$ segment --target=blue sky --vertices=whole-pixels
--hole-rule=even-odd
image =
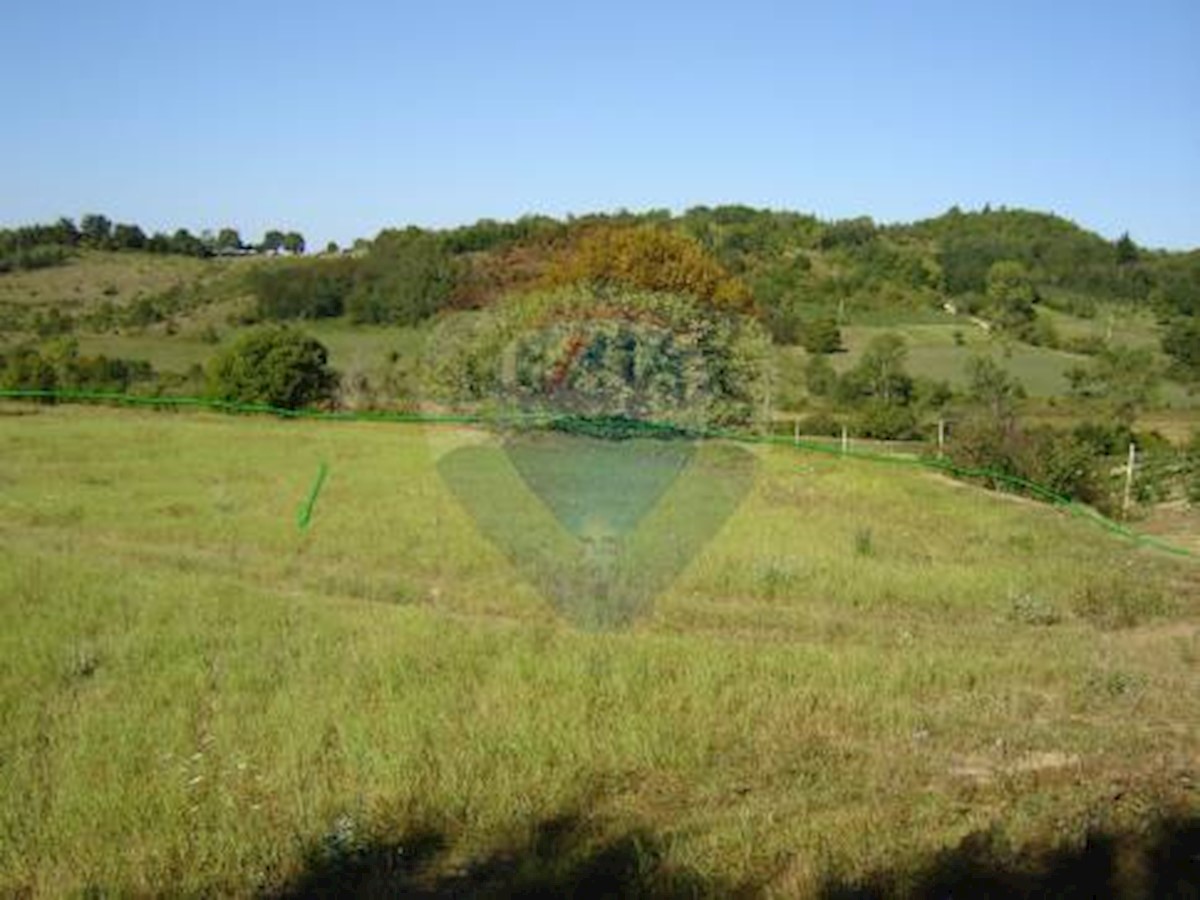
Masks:
[[[0,224],[15,224],[96,210],[150,228],[238,226],[248,239],[275,225],[302,230],[313,244],[372,235],[384,225],[452,225],[481,218],[738,202],[837,217],[868,214],[882,221],[905,221],[987,203],[1055,211],[1113,238],[1126,229],[1143,245],[1200,247],[1200,3],[1194,2],[827,2],[492,2],[269,3],[75,2],[8,4],[0,31],[0,75],[6,87],[0,154]]]

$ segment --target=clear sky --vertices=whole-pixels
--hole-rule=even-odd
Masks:
[[[737,202],[839,217],[868,214],[882,221],[905,221],[987,203],[1054,211],[1112,238],[1126,229],[1143,245],[1200,247],[1200,4],[1197,0],[925,2],[668,2],[612,0],[533,2],[210,2],[61,0],[54,3],[6,3],[0,22],[0,225],[97,211],[153,229],[235,226],[254,240],[270,225],[300,229],[313,244],[373,235],[380,227],[407,224],[439,226],[538,212],[554,214]]]

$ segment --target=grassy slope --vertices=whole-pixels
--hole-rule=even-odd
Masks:
[[[106,300],[118,305],[125,305],[141,297],[154,295],[176,286],[186,286],[221,275],[231,264],[227,261],[207,261],[186,257],[134,252],[113,253],[97,251],[81,251],[64,265],[27,272],[7,273],[0,277],[0,302],[27,305],[56,305],[64,312],[77,312]]]
[[[298,880],[336,849],[388,847],[394,875],[397,841],[415,854],[417,832],[437,831],[449,844],[434,866],[443,873],[467,859],[534,846],[546,822],[582,821],[588,836],[634,834],[635,863],[713,892],[749,882],[788,896],[831,878],[850,881],[998,824],[1015,843],[1077,843],[1087,828],[1142,822],[1157,810],[1200,814],[1193,775],[1200,764],[1200,582],[1194,565],[1143,553],[1055,511],[892,467],[764,449],[756,486],[719,537],[632,631],[583,634],[564,625],[476,531],[431,466],[434,453],[474,436],[455,431],[72,409],[13,415],[0,418],[0,721],[0,891],[55,895],[90,885],[130,892],[167,888],[232,894]],[[298,533],[294,515],[321,459],[332,467],[310,532]]]
[[[831,357],[835,368],[844,371],[854,365],[872,337],[890,331],[902,334],[909,345],[908,368],[912,374],[948,382],[959,389],[966,386],[966,362],[972,354],[989,354],[1019,379],[1031,398],[1064,397],[1070,392],[1066,372],[1076,366],[1089,367],[1091,360],[1088,356],[1017,342],[1005,342],[990,335],[964,317],[946,315],[940,324],[852,325],[844,328],[844,341],[847,352]],[[1155,327],[1143,317],[1114,319],[1114,342],[1131,346],[1158,346]],[[1108,321],[1086,320],[1050,311],[1059,331],[1065,335],[1106,334]],[[1171,407],[1187,408],[1196,406],[1195,398],[1189,396],[1185,388],[1175,382],[1165,382],[1161,390],[1162,400]]]

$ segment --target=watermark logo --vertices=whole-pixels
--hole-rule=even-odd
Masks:
[[[437,403],[489,413],[493,425],[488,436],[437,452],[437,471],[479,529],[569,622],[588,629],[623,628],[645,613],[736,511],[753,483],[757,456],[743,447],[702,437],[710,427],[751,419],[759,400],[753,368],[754,334],[690,301],[673,297],[612,298],[573,291],[530,300],[462,322],[448,322],[426,345],[438,356],[428,366],[443,378]]]

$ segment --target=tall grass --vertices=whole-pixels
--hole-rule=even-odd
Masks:
[[[1015,843],[1071,844],[1096,824],[1143,826],[1156,808],[1200,812],[1181,775],[1194,770],[1200,698],[1196,677],[1200,582],[1193,564],[1138,551],[1052,509],[987,494],[922,473],[760,447],[750,492],[720,531],[627,629],[576,630],[482,533],[438,473],[437,461],[480,435],[460,431],[77,409],[0,416],[0,871],[0,892],[45,895],[87,891],[247,894],[295,883],[319,856],[397,845],[426,828],[449,842],[430,879],[529,840],[548,819],[579,815],[598,838],[641,828],[656,838],[655,866],[787,896],[912,861],[995,825]],[[322,459],[331,469],[307,532],[297,529],[295,514]]]

